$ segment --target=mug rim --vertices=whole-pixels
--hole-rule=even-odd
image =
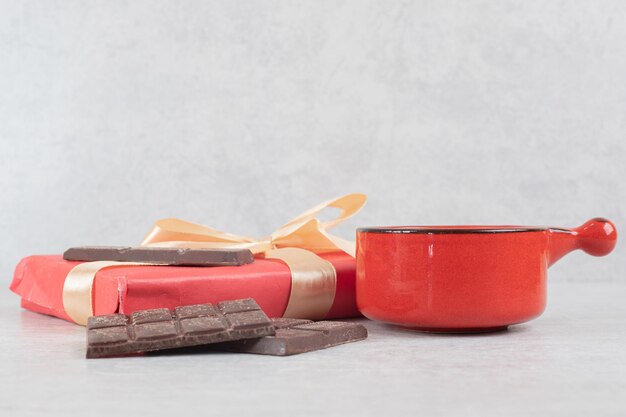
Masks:
[[[483,234],[506,233],[535,232],[541,232],[549,229],[545,227],[513,226],[509,225],[496,226],[478,225],[460,225],[456,226],[391,226],[369,227],[363,227],[357,228],[357,233],[371,233],[394,234]]]

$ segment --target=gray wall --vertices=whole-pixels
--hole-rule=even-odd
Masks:
[[[7,286],[18,259],[33,253],[58,253],[72,244],[136,244],[158,217],[177,216],[233,232],[261,236],[316,202],[354,190],[369,194],[369,203],[358,217],[338,230],[349,238],[357,225],[404,224],[506,223],[576,226],[599,214],[611,218],[623,229],[626,224],[626,3],[621,1],[414,1],[178,1],[0,1],[0,246],[0,281]],[[553,281],[625,281],[625,252],[620,244],[610,257],[598,260],[576,252],[551,270]]]

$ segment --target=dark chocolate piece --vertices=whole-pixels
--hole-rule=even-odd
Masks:
[[[174,311],[164,308],[138,311],[129,316],[118,314],[90,317],[87,326],[87,358],[95,358],[201,345],[252,338],[258,338],[274,334],[274,328],[270,319],[266,316],[253,299],[220,302],[217,306],[205,304],[177,307]]]
[[[167,265],[204,266],[237,266],[252,263],[254,259],[250,250],[246,249],[199,249],[177,248],[147,247],[117,247],[97,246],[72,247],[65,251],[63,259],[73,261],[109,261],[132,262],[142,262]]]
[[[367,338],[367,330],[363,325],[349,322],[323,321],[314,322],[310,320],[279,318],[272,321],[276,330],[275,335],[267,336],[257,339],[243,340],[213,345],[214,349],[238,352],[282,356],[287,356],[322,349]]]

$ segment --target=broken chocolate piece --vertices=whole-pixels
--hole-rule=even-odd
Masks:
[[[213,346],[214,349],[238,352],[282,356],[287,356],[322,349],[367,338],[367,330],[363,325],[349,322],[325,321],[315,322],[308,320],[283,318],[271,319],[276,331],[274,336],[267,336],[257,339],[242,340],[233,342],[221,343]]]
[[[155,264],[186,266],[237,266],[252,263],[254,259],[250,250],[246,249],[199,249],[177,248],[147,247],[118,247],[96,246],[86,246],[82,247],[72,247],[65,251],[63,258],[70,261],[108,261],[131,262],[143,262]]]
[[[258,338],[274,334],[274,328],[271,321],[252,299],[220,302],[217,306],[205,304],[178,307],[174,311],[164,308],[138,311],[129,316],[118,314],[90,317],[87,326],[87,358],[95,358],[201,345],[252,338]]]

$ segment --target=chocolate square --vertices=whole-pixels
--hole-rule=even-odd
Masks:
[[[200,305],[195,305],[178,307],[175,309],[175,313],[178,318],[181,319],[192,317],[211,316],[216,316],[219,312],[213,305],[209,304],[198,304]]]
[[[177,336],[177,329],[175,323],[172,321],[162,321],[158,322],[148,323],[135,325],[135,338],[138,340],[146,340],[165,339],[172,338]]]
[[[131,323],[136,325],[139,324],[153,322],[173,320],[172,319],[171,311],[165,308],[159,309],[153,309],[145,310],[134,312],[131,316]]]
[[[88,336],[88,344],[93,345],[107,345],[123,343],[128,341],[129,339],[128,331],[126,326],[118,326],[116,327],[109,327],[93,329],[89,331]]]
[[[186,334],[196,334],[215,333],[227,330],[227,321],[222,317],[208,317],[203,317],[188,318],[181,320],[180,323],[182,331]]]

